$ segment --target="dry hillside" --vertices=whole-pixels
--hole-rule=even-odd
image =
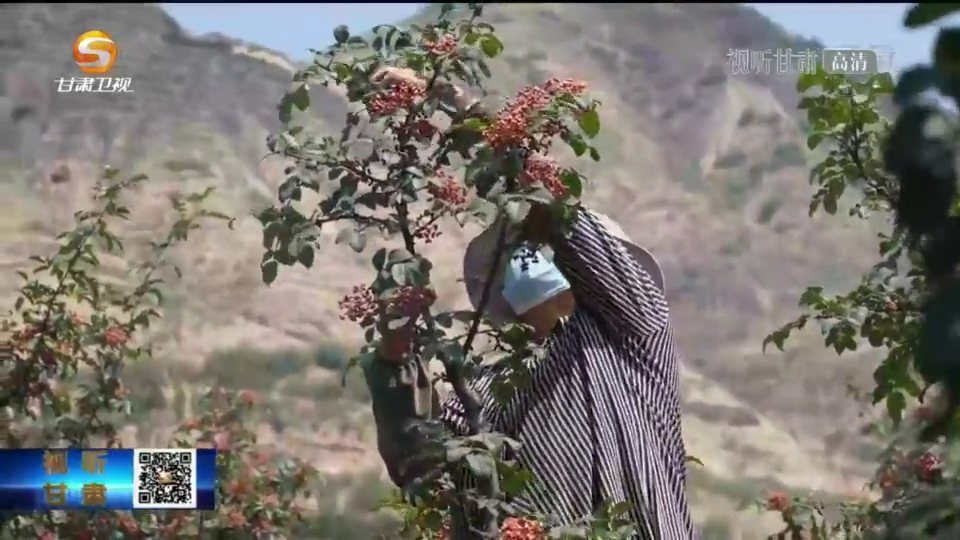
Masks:
[[[508,51],[495,67],[494,89],[503,94],[553,75],[586,78],[602,104],[601,164],[588,164],[590,204],[616,218],[635,239],[651,248],[664,265],[676,324],[685,354],[686,432],[690,452],[703,460],[706,468],[693,476],[698,518],[725,526],[736,499],[764,485],[840,492],[859,486],[859,439],[854,435],[858,408],[843,392],[847,379],[862,379],[870,370],[869,358],[839,361],[808,338],[785,357],[759,354],[762,335],[795,311],[797,293],[810,282],[837,288],[852,281],[874,255],[869,231],[843,220],[806,217],[808,155],[794,109],[797,99],[792,76],[732,75],[726,61],[729,49],[806,48],[812,44],[791,36],[751,9],[735,4],[513,4],[488,8]],[[6,4],[0,6],[4,45],[0,53],[0,299],[9,298],[16,268],[28,254],[47,248],[52,233],[67,225],[101,164],[149,174],[152,182],[136,197],[137,217],[126,231],[134,244],[160,228],[168,217],[161,209],[167,193],[216,185],[218,206],[239,218],[237,230],[212,229],[194,238],[178,255],[187,275],[177,287],[160,340],[164,346],[160,364],[138,368],[144,395],[143,419],[154,425],[190,406],[195,373],[237,385],[261,385],[277,402],[262,431],[267,441],[310,456],[331,473],[379,467],[371,452],[365,406],[332,386],[331,375],[309,356],[277,352],[275,365],[260,355],[224,355],[223,350],[252,349],[286,351],[336,342],[349,349],[357,329],[338,319],[336,301],[358,278],[363,260],[330,242],[322,263],[310,271],[286,271],[270,289],[259,283],[260,231],[250,214],[271,200],[281,172],[276,164],[262,161],[265,135],[276,130],[275,103],[289,83],[294,63],[277,53],[224,36],[192,36],[154,5]],[[133,78],[133,94],[56,94],[53,79],[77,74],[68,51],[76,35],[93,27],[109,31],[124,50],[113,75]],[[468,231],[456,231],[433,249],[447,303],[463,303],[455,275]],[[347,106],[337,93],[317,91],[312,102],[318,129],[337,129]],[[63,164],[71,171],[69,182],[51,184],[50,173]],[[111,260],[107,272],[120,280],[129,261]],[[735,528],[755,520],[749,512],[733,520]],[[157,433],[140,428],[137,438],[154,441]]]

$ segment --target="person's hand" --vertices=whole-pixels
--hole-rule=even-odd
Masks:
[[[373,83],[387,87],[393,86],[401,83],[405,83],[412,86],[426,87],[426,81],[421,77],[412,69],[392,66],[385,66],[377,70],[370,79]]]
[[[377,70],[371,78],[372,83],[385,87],[390,87],[402,83],[426,89],[427,81],[412,69],[392,66],[385,66]],[[434,95],[461,114],[473,105],[473,100],[468,99],[462,89],[443,79],[438,79],[435,83],[433,90]]]
[[[550,207],[543,204],[535,204],[532,205],[525,218],[522,225],[523,235],[526,240],[539,244],[547,244],[551,240],[555,222]]]

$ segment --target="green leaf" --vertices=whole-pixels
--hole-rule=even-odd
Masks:
[[[704,466],[703,462],[695,456],[687,455],[685,457],[685,462],[688,463],[693,463],[702,467]]]
[[[511,199],[504,204],[504,211],[512,223],[521,223],[526,217],[531,207],[530,203],[524,200],[516,199]]]
[[[261,275],[263,283],[268,285],[273,283],[277,277],[278,273],[278,263],[274,260],[269,260],[261,264]]]
[[[300,86],[291,93],[292,104],[300,111],[306,111],[310,105],[310,99],[308,87],[305,84]]]
[[[822,78],[822,74],[816,73],[804,73],[798,77],[796,88],[798,93],[802,94],[814,87],[818,86],[820,83]]]
[[[564,140],[573,151],[577,157],[581,156],[588,151],[589,146],[579,134],[571,133],[567,136],[564,136]]]
[[[601,160],[601,156],[596,148],[591,146],[589,149],[589,154],[592,160],[596,162],[598,162]]]
[[[495,471],[495,462],[491,456],[478,453],[474,453],[466,456],[466,463],[471,473],[478,478],[491,478]]]
[[[469,118],[464,121],[461,124],[463,127],[477,132],[485,130],[489,125],[489,121],[479,118]]]
[[[395,283],[399,286],[407,285],[410,278],[409,265],[402,263],[395,264],[390,267],[390,274]]]
[[[495,58],[500,55],[504,47],[501,41],[495,36],[491,34],[486,34],[480,42],[480,47],[484,54],[489,58]]]
[[[824,141],[825,135],[821,133],[812,133],[807,139],[806,143],[809,150],[814,150]]]
[[[360,253],[364,250],[367,244],[367,237],[364,231],[353,230],[349,241],[349,245],[355,252]]]
[[[353,233],[353,229],[349,228],[345,228],[340,230],[335,238],[335,244],[340,244],[349,242],[351,240]]]
[[[386,262],[387,251],[386,248],[379,248],[372,258],[372,263],[375,269],[379,271],[382,270]]]
[[[400,263],[407,262],[413,260],[414,256],[408,251],[404,248],[395,248],[390,251],[387,257],[388,261],[392,263]]]
[[[957,11],[960,11],[960,3],[916,3],[908,11],[904,20],[904,26],[907,28],[918,28],[932,23]]]
[[[347,26],[343,25],[339,25],[333,29],[333,35],[337,45],[342,45],[346,43],[350,37],[350,32]]]
[[[315,252],[313,246],[309,245],[304,245],[301,249],[298,255],[298,261],[306,268],[311,268],[314,262]]]
[[[571,169],[567,169],[560,174],[560,179],[570,195],[575,198],[581,198],[583,191],[583,183],[582,178],[578,172]]]
[[[501,474],[501,488],[506,496],[516,496],[525,490],[535,479],[534,475],[528,470],[510,467],[498,462],[497,467]]]
[[[823,198],[822,204],[824,211],[831,215],[835,215],[838,209],[838,202],[836,197],[828,195]]]
[[[906,408],[906,400],[905,396],[902,392],[896,391],[887,395],[886,400],[886,405],[887,413],[890,418],[895,424],[899,424],[903,417],[903,413]]]
[[[921,94],[937,87],[938,79],[936,72],[931,66],[915,66],[902,73],[894,91],[894,100],[896,104],[902,106],[907,104]]]
[[[599,115],[595,107],[588,110],[580,114],[577,120],[580,128],[584,132],[587,137],[592,138],[596,137],[599,133],[601,125]]]
[[[410,322],[410,317],[400,317],[389,320],[387,326],[391,330],[395,330],[403,327]]]

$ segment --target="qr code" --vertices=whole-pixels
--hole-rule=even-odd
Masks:
[[[196,449],[135,449],[134,454],[133,474],[134,478],[134,508],[147,509],[192,509],[196,507],[197,492],[196,469]]]

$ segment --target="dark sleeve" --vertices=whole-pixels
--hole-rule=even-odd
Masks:
[[[492,369],[483,369],[469,382],[469,387],[482,407],[484,421],[496,430],[500,423],[502,407],[497,403],[493,393],[493,383],[496,371]],[[441,403],[439,419],[452,431],[458,436],[470,436],[469,427],[463,405],[454,391],[450,391]]]
[[[496,370],[487,368],[480,371],[475,378],[470,381],[470,388],[482,406],[484,420],[494,431],[503,432],[502,422],[503,418],[501,405],[497,403],[493,393],[493,386]],[[455,393],[451,391],[441,403],[440,420],[457,436],[464,437],[469,436],[470,432],[463,405]],[[454,469],[454,481],[458,490],[467,491],[479,488],[479,483],[476,478],[467,467],[462,464]]]
[[[583,302],[612,326],[637,336],[649,336],[665,328],[668,318],[668,309],[664,294],[644,268],[630,256],[625,247],[588,211],[581,207],[578,211],[576,222],[567,236],[552,242],[558,266],[565,271],[577,296],[578,302]]]
[[[369,359],[361,365],[370,392],[373,412],[377,433],[377,448],[392,481],[399,487],[403,488],[443,463],[443,441],[447,434],[441,423],[429,417],[429,411],[419,411],[416,405],[417,392],[423,390],[429,383],[418,362],[414,361],[403,365],[397,365],[375,359]]]

